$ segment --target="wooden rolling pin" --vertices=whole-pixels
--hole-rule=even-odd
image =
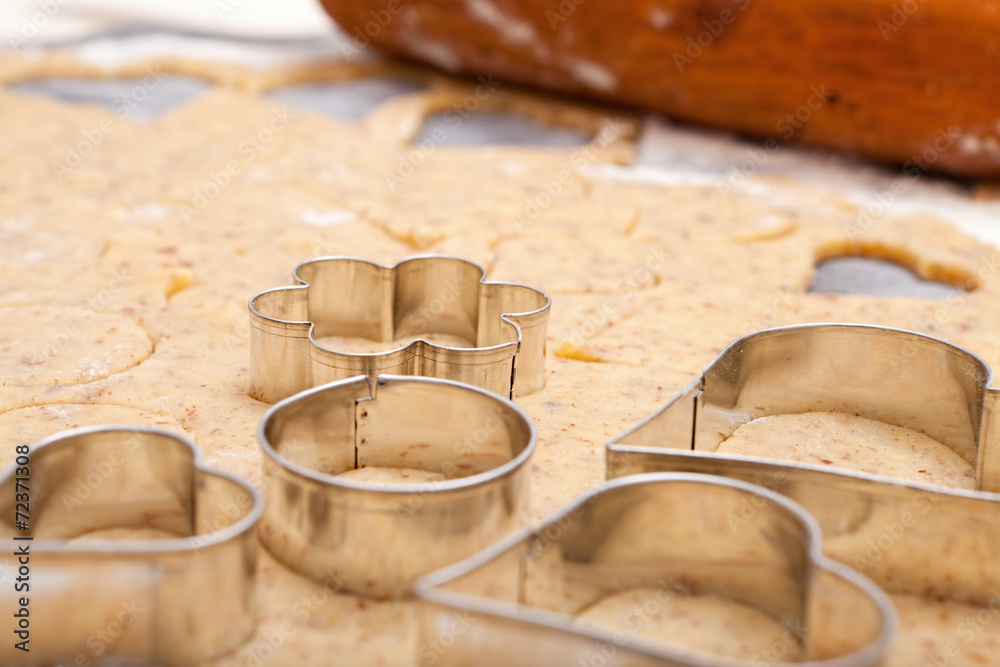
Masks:
[[[479,74],[663,112],[668,116],[771,140],[766,147],[785,141],[850,151],[898,165],[906,175],[916,176],[930,170],[977,178],[1000,177],[1000,1],[987,0],[321,0],[359,49],[372,45],[395,55],[426,62],[453,72]]]

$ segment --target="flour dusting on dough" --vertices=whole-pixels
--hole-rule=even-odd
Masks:
[[[302,213],[302,222],[313,227],[325,227],[357,221],[357,215],[351,211],[318,211],[309,209]]]

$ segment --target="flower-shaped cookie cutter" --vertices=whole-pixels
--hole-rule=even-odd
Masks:
[[[991,388],[992,374],[988,365],[974,353],[939,339],[909,331],[868,325],[816,324],[769,329],[743,337],[725,349],[698,379],[656,413],[607,444],[607,478],[660,471],[714,474],[758,484],[790,497],[817,518],[824,533],[827,554],[858,569],[891,593],[926,596],[994,609],[1000,606],[1000,523],[1000,425],[995,421],[1000,391]],[[742,424],[761,417],[814,411],[847,413],[917,430],[945,445],[976,468],[977,491],[961,490],[819,465],[716,453],[717,446]]]
[[[822,556],[820,530],[806,512],[783,496],[743,482],[702,475],[661,473],[635,476],[610,482],[581,497],[533,530],[523,530],[467,560],[419,580],[421,644],[417,651],[426,664],[447,667],[482,663],[485,655],[490,665],[526,667],[599,664],[620,667],[696,667],[771,664],[777,654],[784,664],[794,654],[812,666],[858,667],[878,664],[892,643],[897,627],[896,614],[886,595],[864,576]],[[678,595],[711,595],[754,608],[787,628],[780,652],[767,647],[751,660],[739,660],[661,643],[623,631],[641,628],[651,616],[668,615]],[[585,622],[576,615],[612,595],[640,590],[644,603],[630,603],[632,613],[618,629]],[[730,519],[748,505],[756,509],[745,525],[734,527]]]
[[[436,377],[475,385],[508,398],[529,394],[544,386],[545,346],[550,300],[545,293],[525,285],[485,281],[485,270],[477,264],[455,257],[427,255],[408,258],[390,267],[351,257],[322,257],[305,262],[294,268],[296,286],[273,289],[257,294],[249,303],[251,330],[251,396],[272,403],[314,386],[361,375],[397,374]],[[418,338],[403,347],[381,353],[347,353],[328,348],[316,340],[329,336],[357,337],[384,343],[429,333],[444,334],[466,341],[471,347],[449,347]]]
[[[0,478],[0,528],[5,555],[0,559],[9,580],[0,593],[4,609],[14,612],[16,629],[25,632],[0,646],[2,664],[154,664],[172,666],[197,664],[230,651],[251,636],[255,627],[254,590],[257,541],[254,529],[264,507],[260,494],[244,480],[204,465],[197,447],[185,438],[161,430],[138,427],[95,427],[70,430],[48,438],[20,454]],[[158,539],[141,539],[118,529],[154,530]],[[14,645],[26,639],[26,653]]]
[[[346,591],[379,598],[409,597],[415,578],[478,552],[526,523],[530,469],[528,464],[538,438],[532,421],[519,406],[479,387],[433,378],[383,375],[374,380],[363,375],[311,389],[277,403],[262,417],[257,434],[264,453],[267,504],[258,533],[263,544],[282,562],[318,580],[337,580]],[[349,471],[372,467],[403,469],[435,474],[443,479],[397,484],[351,479]]]

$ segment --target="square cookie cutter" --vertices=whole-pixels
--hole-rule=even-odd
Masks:
[[[545,348],[550,299],[544,292],[519,284],[485,281],[486,271],[477,264],[457,257],[427,255],[408,258],[390,267],[351,257],[323,257],[301,263],[293,270],[297,286],[272,289],[254,296],[249,303],[251,330],[251,396],[272,403],[314,386],[361,375],[397,374],[436,377],[475,385],[508,398],[530,394],[544,386]],[[326,336],[353,336],[383,343],[430,332],[454,336],[469,341],[469,348],[438,345],[419,338],[400,348],[380,353],[346,353],[325,347],[316,340]]]
[[[318,580],[336,580],[349,592],[380,598],[409,597],[416,578],[478,552],[526,523],[531,458],[538,438],[533,422],[519,406],[493,393],[474,386],[432,378],[381,375],[377,379],[361,376],[311,389],[277,403],[262,417],[257,434],[263,450],[267,503],[258,533],[262,542],[281,562]],[[365,467],[398,468],[439,473],[445,480],[380,484],[337,475]]]
[[[0,480],[0,532],[5,554],[0,561],[9,580],[0,590],[4,610],[27,609],[28,653],[15,648],[16,634],[0,646],[2,664],[158,664],[172,667],[199,663],[229,652],[251,636],[255,626],[254,590],[257,541],[254,529],[263,509],[263,499],[253,487],[233,475],[206,467],[196,446],[187,439],[162,430],[137,427],[95,427],[70,430],[42,440],[7,468]],[[114,531],[121,528],[146,529],[177,537],[165,539],[124,539]],[[27,486],[27,528],[15,523],[15,503]]]
[[[650,593],[644,603],[635,605],[626,626],[639,631],[651,616],[667,611],[675,595],[715,595],[756,609],[787,628],[784,659],[798,651],[799,664],[857,667],[879,664],[895,637],[898,621],[888,597],[865,577],[821,555],[821,534],[814,520],[792,501],[760,487],[719,477],[687,474],[646,474],[613,481],[588,492],[532,530],[523,530],[471,558],[420,579],[415,587],[420,600],[421,664],[448,667],[482,664],[484,655],[497,666],[603,665],[607,667],[728,667],[771,663],[765,652],[747,661],[672,646],[619,630],[582,622],[574,616],[610,595],[637,589]],[[730,532],[728,517],[747,502],[759,509],[742,531]]]
[[[699,378],[653,415],[607,444],[607,478],[661,471],[713,474],[761,485],[797,501],[817,519],[824,533],[826,554],[865,573],[888,592],[996,608],[1000,603],[1000,450],[994,442],[1000,435],[1000,426],[995,421],[998,391],[990,387],[992,376],[989,366],[975,354],[942,340],[909,331],[868,325],[814,324],[764,330],[739,339],[724,350]],[[852,414],[920,431],[947,446],[975,467],[978,491],[959,490],[848,470],[765,458],[714,453],[719,444],[742,424],[763,416],[827,410]],[[736,526],[755,509],[747,506],[732,518]]]

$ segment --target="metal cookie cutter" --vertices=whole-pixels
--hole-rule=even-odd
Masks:
[[[43,440],[8,468],[0,480],[0,527],[5,555],[2,560],[6,582],[0,589],[3,610],[15,614],[15,628],[26,632],[0,645],[1,664],[155,664],[173,666],[197,664],[232,650],[252,634],[256,547],[255,525],[262,512],[262,498],[250,485],[234,476],[203,466],[198,448],[188,440],[162,430],[137,427],[76,428]],[[157,539],[141,539],[117,532],[121,529],[142,529],[156,534]],[[16,510],[28,515],[26,530],[15,522]],[[28,653],[13,646],[26,637]]]
[[[339,581],[345,590],[367,596],[400,598],[410,595],[415,578],[471,555],[526,523],[530,468],[526,465],[536,446],[536,429],[527,414],[515,404],[483,389],[440,379],[382,375],[375,380],[362,376],[308,390],[276,404],[264,415],[257,433],[264,452],[264,474],[267,484],[267,502],[259,533],[261,541],[279,560],[317,579]],[[400,484],[380,484],[336,475],[365,467],[405,469],[439,474],[443,480]]]
[[[472,384],[509,398],[528,394],[543,388],[546,332],[551,299],[543,292],[523,285],[485,281],[485,269],[471,261],[445,256],[416,256],[388,268],[366,260],[343,257],[325,257],[304,262],[293,270],[298,286],[273,289],[257,294],[249,303],[251,327],[251,396],[272,403],[314,386],[359,375],[399,374],[429,376]],[[355,354],[331,350],[315,340],[327,336],[352,336],[383,342],[434,332],[464,339],[471,347],[444,347],[419,338],[401,348],[382,353]]]
[[[820,531],[811,517],[794,503],[761,487],[717,477],[686,474],[647,474],[607,483],[573,502],[534,530],[523,530],[465,561],[421,579],[415,587],[420,600],[421,664],[451,667],[487,663],[500,666],[603,665],[618,667],[720,666],[771,664],[775,660],[842,667],[878,664],[895,638],[897,620],[890,601],[870,580],[820,554]],[[633,590],[640,595],[622,625],[633,631],[642,629],[654,616],[668,616],[679,595],[711,595],[752,607],[787,629],[779,647],[766,646],[748,662],[656,642],[620,628],[601,626],[575,617],[606,598]],[[735,530],[729,519],[747,502],[758,509],[746,524]]]
[[[875,326],[826,324],[786,327],[758,332],[735,341],[680,395],[642,423],[607,443],[608,478],[657,471],[710,473],[763,485],[796,501],[817,518],[824,533],[827,554],[863,572],[889,592],[1000,608],[1000,472],[1000,425],[996,421],[998,390],[990,388],[992,376],[986,362],[963,348],[921,334]],[[760,416],[830,410],[853,414],[920,431],[949,447],[976,468],[977,491],[959,490],[841,469],[755,457],[717,454],[714,449],[740,425]]]

